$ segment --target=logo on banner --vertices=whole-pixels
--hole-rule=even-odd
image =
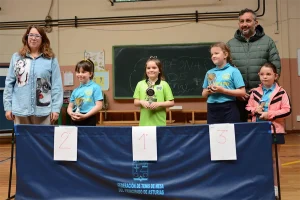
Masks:
[[[133,181],[129,182],[118,182],[117,184],[118,192],[121,193],[135,194],[142,195],[140,199],[150,199],[145,195],[160,196],[164,196],[165,194],[164,188],[165,188],[164,184],[160,183],[151,182],[148,182],[149,173],[149,163],[146,161],[133,161],[132,168]],[[143,182],[143,181],[147,181],[147,182]]]
[[[144,161],[133,161],[132,171],[133,175],[133,180],[136,181],[147,181],[148,179],[149,170],[148,166],[148,162]]]

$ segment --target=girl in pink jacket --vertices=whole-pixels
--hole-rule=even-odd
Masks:
[[[258,74],[261,82],[260,86],[252,90],[246,109],[251,112],[252,118],[252,122],[255,122],[264,120],[271,121],[275,125],[276,133],[281,135],[283,138],[283,133],[285,133],[285,123],[284,118],[291,114],[291,106],[289,98],[286,92],[277,82],[278,76],[276,68],[272,63],[265,63],[260,69]],[[278,192],[277,183],[277,175],[274,170],[274,176],[275,194],[277,189]],[[275,168],[275,164],[274,152],[273,154],[273,169]],[[278,157],[280,150],[280,145],[278,145]],[[279,161],[279,167],[280,165],[280,159]],[[272,148],[272,153],[274,150]],[[274,130],[271,131],[274,132]],[[280,172],[280,166],[279,169]]]

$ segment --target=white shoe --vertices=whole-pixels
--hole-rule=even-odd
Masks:
[[[278,190],[278,186],[274,186],[275,197],[279,197]]]

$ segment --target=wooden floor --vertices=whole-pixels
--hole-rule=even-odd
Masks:
[[[11,144],[6,142],[4,144],[0,136],[0,199],[2,200],[7,199],[8,195],[8,187],[10,166]],[[15,187],[16,183],[15,178],[15,162],[14,164],[13,176],[12,183],[11,194],[14,195],[15,193]],[[4,140],[7,141],[7,139]]]
[[[280,154],[282,168],[281,183],[282,200],[295,200],[300,199],[300,134],[288,134],[286,137],[286,144],[281,146],[281,156]],[[5,143],[1,142],[1,136],[0,138],[0,200],[7,199],[8,195],[8,189],[9,171],[10,161],[11,143]],[[11,194],[14,195],[15,193],[15,187],[16,183],[15,178],[16,178],[15,171],[15,165],[14,165]]]

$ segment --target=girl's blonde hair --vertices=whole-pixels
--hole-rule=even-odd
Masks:
[[[212,47],[217,47],[221,48],[221,49],[225,55],[226,52],[228,56],[227,56],[226,60],[230,65],[234,66],[232,60],[231,53],[229,47],[223,42],[218,42],[214,44],[212,44],[210,49],[214,48]]]

